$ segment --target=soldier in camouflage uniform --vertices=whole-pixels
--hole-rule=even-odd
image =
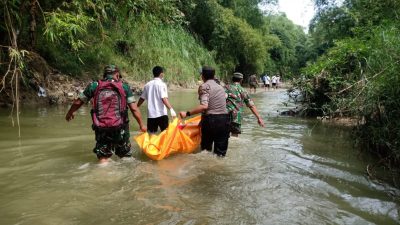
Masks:
[[[129,125],[129,119],[124,126],[115,130],[97,130],[93,124],[93,128],[95,132],[96,145],[93,151],[97,156],[100,163],[107,162],[107,159],[111,157],[114,153],[120,157],[130,157],[132,153],[131,152]],[[66,120],[69,121],[74,118],[74,112],[80,108],[85,103],[89,102],[94,96],[99,85],[99,81],[95,81],[89,84],[88,84],[86,88],[74,101],[66,115]],[[142,120],[140,112],[136,105],[134,96],[128,84],[124,82],[122,86],[126,98],[127,106],[130,110],[138,123],[141,131],[145,132],[147,129]],[[121,79],[121,75],[117,66],[113,65],[109,65],[104,68],[103,81],[116,82]],[[126,108],[121,110],[127,110]]]
[[[239,73],[233,73],[232,84],[225,85],[225,91],[227,95],[226,103],[227,109],[231,117],[231,136],[238,136],[241,132],[241,124],[244,104],[249,107],[252,112],[256,117],[260,126],[265,127],[264,123],[258,112],[256,107],[254,103],[245,89],[241,85],[243,78],[243,74]]]

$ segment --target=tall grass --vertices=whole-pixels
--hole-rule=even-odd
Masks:
[[[41,52],[50,63],[64,73],[76,76],[80,76],[85,72],[87,72],[94,78],[101,74],[101,69],[107,64],[115,64],[119,66],[123,72],[129,79],[141,82],[145,82],[153,78],[151,69],[157,65],[163,66],[166,70],[166,75],[165,80],[169,82],[184,86],[188,86],[200,79],[199,72],[199,68],[204,65],[209,65],[218,68],[211,53],[188,31],[181,27],[177,26],[153,23],[144,19],[142,20],[129,23],[125,28],[123,24],[119,26],[110,26],[103,37],[96,33],[89,34],[85,39],[87,46],[78,52],[69,51],[63,44],[59,45],[48,45],[42,44]]]
[[[389,25],[376,28],[370,36],[368,43],[372,48],[369,56],[366,60],[368,65],[365,72],[366,80],[365,84],[359,89],[357,95],[360,100],[360,114],[365,120],[365,124],[359,128],[360,135],[365,142],[369,143],[370,149],[394,161],[400,168],[400,87],[400,30],[398,27]]]
[[[345,39],[337,42],[335,47],[329,50],[326,56],[321,57],[317,63],[307,68],[307,77],[299,81],[298,84],[304,95],[308,109],[330,116],[350,116],[358,118],[360,123],[355,130],[356,140],[362,148],[374,153],[378,159],[378,164],[387,166],[398,173],[394,178],[395,185],[400,186],[400,67],[400,29],[398,24],[389,23],[370,28],[369,32],[354,38]]]
[[[210,53],[189,33],[181,27],[174,27],[166,25],[152,25],[148,23],[136,23],[125,39],[129,46],[129,56],[125,64],[128,73],[134,78],[141,80],[147,80],[152,78],[151,69],[156,65],[160,65],[166,68],[166,80],[174,83],[181,84],[193,82],[199,79],[199,68],[203,65],[215,66],[216,65]]]

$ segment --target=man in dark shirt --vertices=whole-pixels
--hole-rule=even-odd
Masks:
[[[211,67],[206,66],[202,68],[201,74],[204,83],[200,85],[198,91],[200,104],[194,108],[185,112],[184,111],[180,112],[180,117],[183,118],[200,113],[202,113],[201,128],[202,137],[201,140],[201,149],[204,150],[212,151],[212,146],[214,143],[214,153],[219,156],[225,156],[228,146],[230,122],[226,107],[226,95],[223,87],[215,82],[215,70]]]
[[[258,85],[258,83],[257,78],[255,74],[254,74],[250,76],[249,79],[249,85],[250,89],[249,91],[251,94],[251,89],[254,89],[254,93],[256,93],[256,89]]]

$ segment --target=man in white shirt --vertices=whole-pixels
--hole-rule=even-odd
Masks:
[[[148,82],[144,87],[143,92],[138,101],[137,106],[140,107],[143,102],[147,99],[147,106],[148,112],[147,121],[148,133],[156,133],[159,127],[161,131],[165,130],[168,126],[168,116],[167,107],[170,111],[171,117],[176,117],[176,114],[168,100],[168,93],[166,84],[161,80],[164,76],[164,69],[159,66],[154,66],[153,71],[154,79]]]
[[[277,78],[277,81],[276,88],[278,88],[280,84],[280,77],[278,74],[276,78]]]
[[[266,73],[263,77],[264,87],[265,92],[267,89],[267,87],[269,91],[270,87],[270,83],[271,79]]]
[[[278,76],[274,75],[271,80],[273,90],[274,89],[278,88],[277,87],[277,77]]]

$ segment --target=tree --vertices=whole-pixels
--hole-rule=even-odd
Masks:
[[[279,14],[275,15],[270,15],[266,17],[267,24],[269,25],[269,33],[275,36],[279,39],[279,44],[272,47],[269,51],[271,58],[275,64],[275,68],[268,68],[266,69],[272,72],[278,72],[282,77],[291,76],[294,74],[298,74],[300,68],[305,65],[306,59],[304,53],[306,51],[305,47],[306,37],[304,32],[300,26],[296,25],[291,21],[283,14]]]

